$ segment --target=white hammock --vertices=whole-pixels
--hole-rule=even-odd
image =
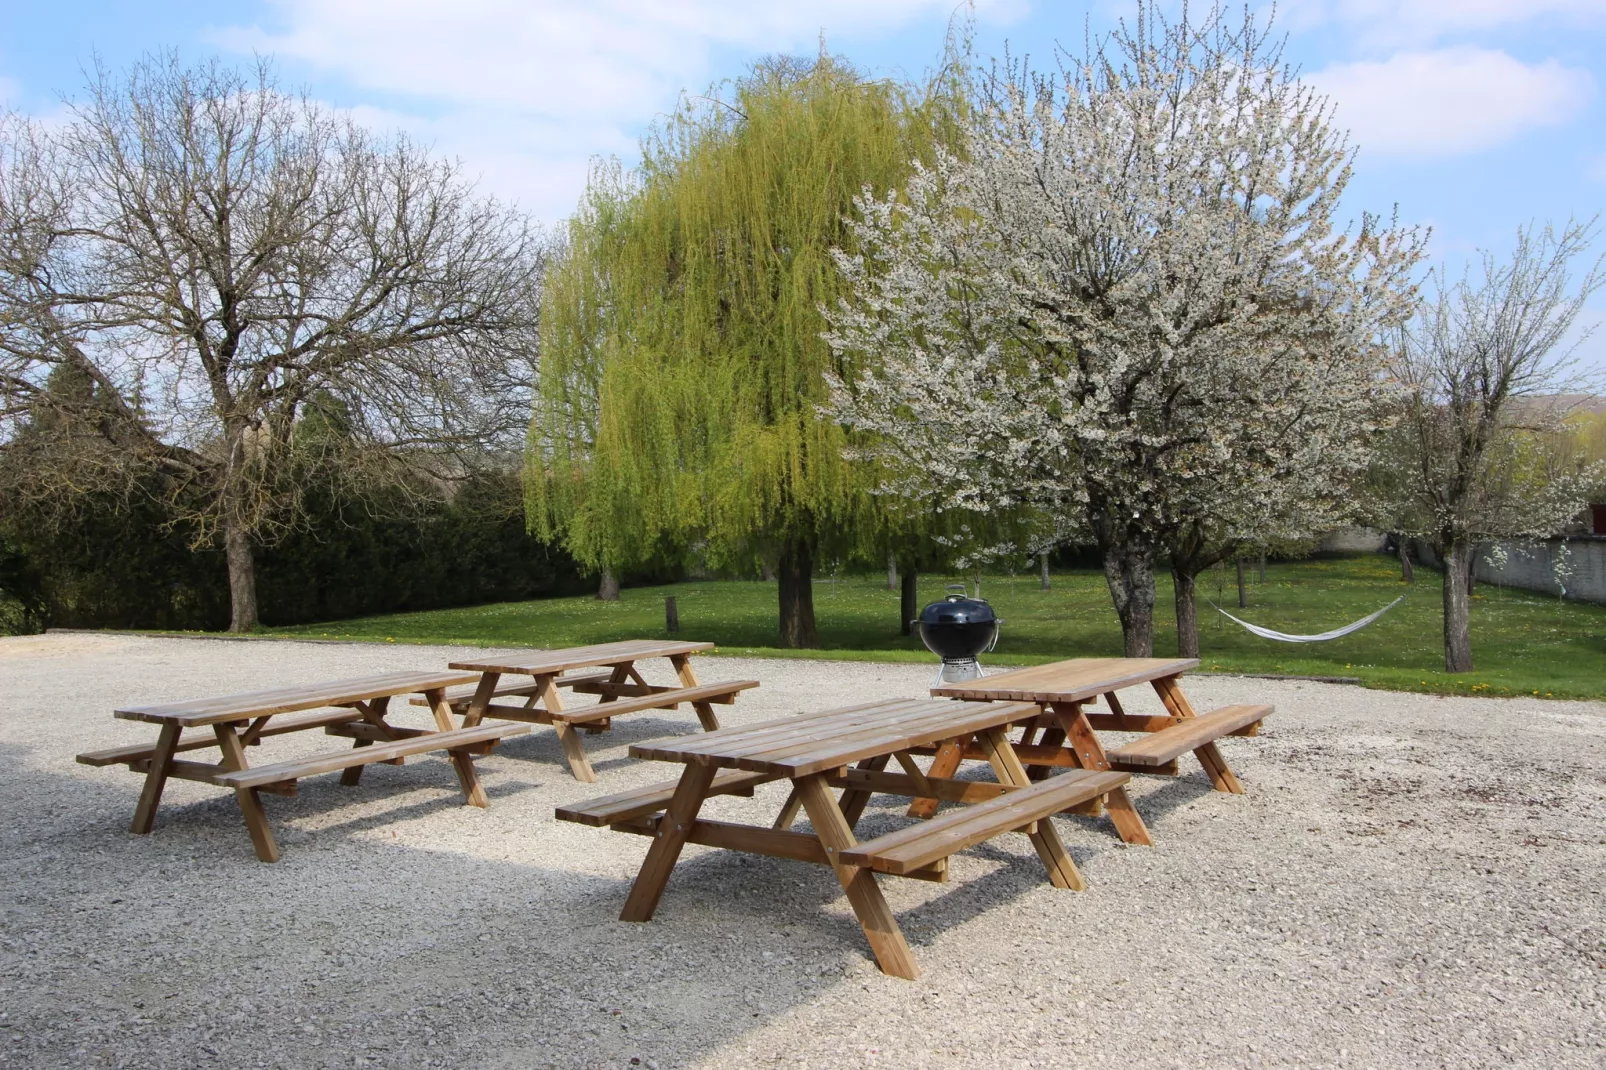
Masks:
[[[1224,616],[1238,624],[1253,634],[1263,638],[1282,642],[1297,643],[1320,642],[1339,638],[1357,631],[1375,621],[1407,597],[1403,595],[1381,609],[1355,622],[1337,629],[1314,635],[1298,635],[1285,633],[1255,625],[1240,619],[1227,612],[1213,602],[1208,603]]]

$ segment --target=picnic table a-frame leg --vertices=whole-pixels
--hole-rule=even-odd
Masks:
[[[1225,761],[1214,741],[1210,741],[1192,751],[1211,780],[1215,790],[1235,794],[1245,794],[1245,789]],[[1193,718],[1196,713],[1181,689],[1177,676],[1156,678],[1151,684],[1168,711],[1176,718]]]
[[[155,814],[160,802],[181,735],[181,726],[169,723],[161,726],[157,742],[131,825],[131,832],[138,834],[147,834],[152,830]]]
[[[912,980],[919,977],[919,969],[891,910],[880,890],[872,870],[839,863],[839,853],[857,844],[850,824],[822,775],[799,778],[795,783],[803,805],[882,970],[889,975]]]
[[[1063,845],[1050,819],[1045,817],[1028,827],[1028,836],[1047,870],[1051,883],[1055,887],[1080,891],[1085,890],[1086,884]],[[1014,750],[1004,728],[992,728],[980,734],[978,740],[999,783],[1019,788],[1027,788],[1032,782]]]
[[[252,787],[241,787],[234,790],[258,859],[270,863],[278,861],[280,854],[259,795],[259,789]],[[233,725],[226,723],[214,724],[214,732],[221,751],[223,767],[229,771],[244,770],[248,766],[243,745]]]
[[[1052,703],[1051,707],[1067,747],[1075,757],[1080,767],[1089,770],[1109,770],[1111,764],[1084,713],[1080,702],[1070,703]],[[1133,845],[1152,846],[1153,842],[1142,819],[1131,802],[1125,787],[1116,787],[1106,795],[1106,810],[1123,842]]]
[[[477,777],[471,754],[467,748],[453,748],[447,752],[457,775],[467,804],[481,808],[488,808],[488,799]],[[452,710],[444,688],[433,688],[423,692],[430,705],[439,732],[451,732],[455,727],[452,718]]]
[[[620,916],[620,921],[645,922],[651,919],[669,877],[691,832],[715,775],[714,766],[688,763],[658,825],[644,861],[632,886]]]
[[[588,783],[595,782],[597,778],[581,741],[579,732],[573,724],[554,716],[551,721],[571,770],[577,780]],[[564,708],[555,672],[536,675],[537,695],[541,708],[549,714],[560,714]]]

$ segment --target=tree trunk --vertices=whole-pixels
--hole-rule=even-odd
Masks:
[[[235,520],[225,520],[225,548],[231,598],[231,619],[229,631],[239,633],[254,631],[259,624],[254,555],[249,532]]]
[[[779,583],[779,617],[781,646],[787,648],[817,648],[819,644],[812,595],[812,548],[806,540],[789,540],[783,543],[777,567]]]
[[[1238,601],[1239,608],[1247,608],[1245,582],[1245,571],[1241,556],[1234,558],[1236,573]]]
[[[1135,548],[1115,546],[1104,551],[1104,566],[1107,582],[1117,614],[1122,626],[1125,657],[1147,657],[1152,656],[1155,591],[1152,554]]]
[[[1172,572],[1176,617],[1178,657],[1198,658],[1199,652],[1196,599],[1196,576],[1173,567]]]
[[[1408,584],[1414,584],[1413,567],[1409,550],[1409,540],[1403,534],[1398,537],[1398,554],[1402,571],[1402,581]]]
[[[605,566],[602,570],[596,599],[600,601],[620,601],[620,588],[618,580],[610,568]]]
[[[1051,589],[1048,555],[1046,551],[1039,554],[1040,574],[1040,589],[1046,591]]]
[[[901,623],[900,634],[905,636],[912,635],[912,623],[920,611],[917,590],[917,571],[911,568],[904,571],[901,577],[900,605]]]
[[[776,578],[775,569],[768,558],[766,557],[760,559],[761,571],[761,577],[764,582],[773,582]]]
[[[1469,612],[1470,583],[1475,555],[1475,546],[1468,542],[1452,541],[1442,554],[1444,566],[1443,601],[1443,618],[1445,665],[1447,673],[1471,672],[1474,668],[1470,641]]]
[[[889,590],[894,590],[898,588],[898,576],[897,561],[894,554],[889,552],[887,560],[887,586]]]

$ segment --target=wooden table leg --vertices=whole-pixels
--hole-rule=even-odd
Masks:
[[[388,706],[390,696],[381,696],[368,702],[358,702],[353,704],[353,708],[357,710],[365,722],[375,727],[388,739],[397,738],[388,723],[383,720]],[[357,786],[360,781],[364,765],[350,766],[342,772],[340,783],[344,786]],[[354,739],[353,744],[354,749],[371,746],[373,741],[366,739]]]
[[[621,913],[620,921],[645,922],[651,919],[667,882],[699,813],[716,771],[712,765],[688,763],[662,818]]]
[[[779,814],[772,825],[773,829],[784,831],[791,828],[802,806],[802,796],[794,783],[787,797]]]
[[[886,974],[911,980],[919,977],[919,969],[871,870],[842,864],[836,860],[841,851],[857,844],[850,825],[822,777],[817,775],[796,780],[796,785],[815,831],[824,847],[881,968]]]
[[[1056,887],[1080,891],[1086,888],[1085,882],[1061,842],[1050,818],[1043,818],[1029,826],[1028,835],[1047,870],[1051,883]],[[988,755],[988,760],[999,783],[1024,788],[1031,783],[1003,728],[994,728],[980,734],[978,740]]]
[[[484,672],[476,688],[476,692],[465,711],[462,727],[475,727],[482,722],[486,709],[491,702],[501,674],[496,672]]]
[[[1245,790],[1220,753],[1213,740],[1192,751],[1212,781],[1213,788],[1218,791],[1244,795]],[[1159,678],[1153,681],[1152,685],[1168,710],[1175,718],[1190,718],[1197,715],[1181,689],[1176,676]]]
[[[863,814],[872,795],[872,791],[859,789],[845,789],[842,794],[838,804],[850,829],[855,829]],[[884,770],[891,759],[891,755],[881,755],[865,759],[857,763],[857,768],[878,772]]]
[[[180,725],[173,724],[162,724],[158,739],[131,826],[131,832],[138,834],[148,834],[151,830],[182,730]]]
[[[580,739],[579,733],[571,723],[554,719],[552,723],[573,775],[581,782],[592,783],[597,779]],[[560,713],[564,708],[555,674],[541,674],[536,677],[541,707],[550,714]],[[614,675],[620,675],[617,666]]]
[[[257,856],[263,862],[272,863],[279,860],[280,854],[256,788],[236,788],[235,793]],[[221,762],[226,770],[235,771],[247,768],[244,748],[232,724],[221,723],[213,726],[222,754]]]
[[[488,799],[478,780],[472,757],[466,749],[458,748],[447,752],[456,772],[467,804],[481,808],[488,808]],[[452,720],[452,711],[443,688],[427,689],[424,694],[431,707],[438,730],[444,732],[452,731],[455,726]]]
[[[952,778],[959,769],[964,751],[970,740],[969,735],[944,742],[938,749],[927,771],[927,777],[945,779]],[[915,799],[906,812],[908,817],[929,818],[935,814],[939,805],[939,799]]]
[[[1083,768],[1093,770],[1108,770],[1111,764],[1079,703],[1056,704],[1052,708],[1065,736],[1067,745]],[[1112,789],[1105,798],[1109,817],[1123,842],[1133,845],[1152,846],[1153,841],[1142,819],[1133,806],[1124,786]]]

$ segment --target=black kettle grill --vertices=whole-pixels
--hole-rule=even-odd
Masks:
[[[938,683],[972,679],[980,675],[978,656],[994,649],[1002,622],[984,599],[968,597],[963,584],[952,584],[946,589],[950,592],[943,600],[926,605],[914,624],[927,648],[942,659],[943,665],[938,674]]]

